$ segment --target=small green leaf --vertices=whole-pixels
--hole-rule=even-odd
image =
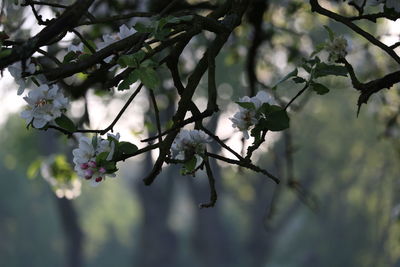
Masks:
[[[255,103],[249,102],[236,102],[238,105],[246,109],[251,110],[255,110],[256,108],[254,104]]]
[[[305,83],[306,81],[304,78],[297,76],[292,79],[295,83]]]
[[[12,50],[13,49],[5,49],[1,48],[0,53],[0,59],[5,57],[11,54]]]
[[[118,90],[120,91],[129,89],[131,84],[135,83],[138,79],[139,78],[138,71],[139,70],[134,70],[118,85]]]
[[[320,52],[325,48],[325,43],[320,43],[322,44],[318,44],[315,49],[310,56],[311,58],[313,57]]]
[[[191,159],[185,162],[181,171],[182,176],[183,175],[186,175],[191,173],[195,170],[197,162],[197,160],[195,156],[194,155]]]
[[[62,114],[61,116],[55,119],[56,124],[62,128],[68,130],[70,132],[75,132],[77,129],[75,125],[72,120],[68,118],[65,114]]]
[[[97,134],[93,136],[92,139],[92,145],[96,150],[98,143],[98,141]]]
[[[348,77],[347,76],[347,72],[348,74],[346,67],[339,65],[331,65],[321,62],[316,65],[315,70],[313,76],[313,78],[317,78],[331,75]]]
[[[131,154],[135,153],[138,149],[137,146],[129,142],[119,142],[118,147],[118,151],[124,154]]]
[[[135,28],[137,32],[144,33],[148,33],[152,32],[153,28],[151,27],[145,26],[144,24],[140,23],[136,23],[136,25],[134,25],[134,29]]]
[[[144,67],[137,70],[138,72],[139,78],[144,85],[148,88],[152,89],[156,89],[160,84],[160,79],[159,81],[158,75],[154,69],[146,67]]]
[[[271,105],[266,115],[266,119],[264,120],[260,120],[259,123],[262,128],[267,130],[274,131],[280,131],[289,128],[290,120],[288,115],[287,114],[286,110],[280,107],[275,105]]]
[[[116,162],[112,161],[106,161],[101,164],[101,167],[104,167],[106,169],[106,173],[110,174],[115,172],[119,169],[116,168]]]
[[[276,85],[271,88],[274,90],[276,90],[278,85],[291,78],[292,77],[297,76],[298,72],[298,69],[297,68],[295,69],[284,77],[279,81],[275,84]]]
[[[314,81],[311,85],[313,91],[314,90],[317,94],[322,95],[323,95],[329,92],[329,89],[325,86],[319,83],[314,83]]]
[[[183,16],[179,17],[179,22],[182,21],[191,21],[193,19],[193,15],[185,15],[187,16]]]
[[[106,162],[108,161],[106,159],[109,153],[110,152],[103,152],[99,154],[96,157],[96,164],[101,166]]]
[[[26,174],[28,179],[32,179],[36,178],[38,174],[42,163],[42,159],[40,158],[38,159],[37,159],[30,164],[27,170],[27,172]]]
[[[144,51],[141,50],[133,54],[126,55],[122,55],[118,60],[118,64],[123,68],[127,67],[131,67],[138,68],[140,64],[141,61],[145,58],[146,54]]]
[[[164,29],[156,30],[154,33],[154,37],[159,40],[164,41],[169,33],[171,32],[171,29],[167,28],[162,28]]]
[[[328,33],[330,41],[333,41],[335,36],[335,33],[326,25],[324,25],[324,27]]]
[[[68,63],[77,58],[78,56],[75,52],[71,51],[69,52],[64,56],[63,63]]]

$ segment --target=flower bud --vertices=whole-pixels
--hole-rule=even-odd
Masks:
[[[88,169],[89,167],[88,163],[84,163],[80,165],[80,168],[84,170]]]
[[[85,179],[91,179],[94,173],[93,170],[88,169],[88,170],[85,171]]]
[[[92,168],[96,168],[97,166],[95,161],[89,161],[88,164],[88,166]]]
[[[97,182],[101,182],[103,178],[102,177],[98,177],[94,180]]]
[[[106,173],[106,169],[104,167],[100,167],[98,171],[100,171],[98,172],[102,174]]]

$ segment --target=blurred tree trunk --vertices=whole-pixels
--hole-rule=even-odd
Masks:
[[[222,207],[219,200],[214,207],[201,209],[195,209],[194,219],[193,234],[191,238],[196,257],[200,264],[199,266],[233,266],[238,262],[236,257],[241,255],[235,254],[233,249],[234,243],[227,227],[228,223],[224,221],[224,216]],[[203,177],[189,178],[189,187],[193,201],[195,206],[202,202],[208,202],[210,193],[210,190],[206,175]],[[222,173],[220,168],[212,159],[210,163],[216,182],[216,188],[219,195],[223,195],[223,188],[221,182]],[[214,115],[210,123],[207,127],[213,132],[216,128],[219,115]],[[213,153],[218,153],[219,147],[213,142],[212,149]],[[200,182],[199,179],[205,179]]]
[[[78,267],[83,266],[83,234],[79,222],[78,215],[72,201],[64,198],[57,198],[52,192],[61,223],[64,233],[66,245],[66,253],[67,262],[66,266],[73,267]],[[42,151],[44,155],[48,156],[52,154],[57,152],[57,137],[54,132],[44,132],[43,134],[39,135],[43,150]]]
[[[143,219],[140,231],[140,235],[139,248],[136,254],[136,258],[134,266],[147,267],[154,267],[158,266],[169,267],[177,267],[179,252],[177,236],[169,227],[168,220],[173,199],[173,191],[175,180],[173,176],[178,171],[173,166],[165,168],[154,183],[150,186],[145,186],[141,180],[152,168],[154,163],[150,153],[147,153],[143,164],[143,174],[134,174],[141,179],[134,186],[140,200],[143,213]],[[172,115],[175,109],[173,96],[169,95],[170,104],[166,110],[160,112],[160,119],[162,124]],[[149,136],[155,135],[157,132],[150,132]],[[152,122],[155,126],[154,116],[152,116]]]
[[[140,181],[135,188],[141,203],[143,214],[143,219],[140,231],[139,249],[136,255],[136,260],[134,266],[151,267],[161,266],[166,267],[177,267],[178,247],[177,238],[169,227],[167,222],[170,210],[172,199],[173,178],[171,175],[170,167],[160,175],[155,183],[150,187],[146,186]],[[150,152],[148,153],[144,163],[146,166],[145,171],[150,171],[153,163]]]
[[[66,240],[66,247],[67,251],[66,253],[68,265],[66,266],[74,267],[78,267],[83,266],[83,245],[82,247],[83,235],[79,223],[77,213],[73,204],[70,200],[63,198],[57,198],[55,195],[54,197],[57,204],[58,212],[60,216]]]

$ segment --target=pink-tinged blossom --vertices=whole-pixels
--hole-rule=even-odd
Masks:
[[[110,134],[107,135],[117,141],[112,141],[98,137],[96,141],[94,142],[86,136],[80,136],[79,141],[78,147],[72,151],[74,157],[73,161],[75,165],[74,169],[78,175],[80,177],[87,180],[90,180],[92,186],[96,186],[107,177],[115,177],[115,173],[107,173],[107,169],[97,163],[96,162],[96,158],[99,154],[104,152],[108,152],[107,156],[106,161],[111,161],[115,151],[115,142],[118,142],[120,136],[118,132],[116,135]]]

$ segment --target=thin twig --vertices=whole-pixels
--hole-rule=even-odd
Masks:
[[[204,161],[210,189],[210,198],[209,202],[206,203],[202,203],[198,206],[201,208],[207,208],[214,207],[218,197],[217,194],[217,192],[215,186],[215,179],[208,159],[207,157]]]
[[[207,152],[206,151],[206,155],[213,158],[232,164],[244,167],[253,171],[261,173],[272,179],[275,183],[279,184],[280,183],[280,179],[276,177],[272,174],[265,170],[255,165],[248,161],[240,161],[228,158],[215,154]]]

